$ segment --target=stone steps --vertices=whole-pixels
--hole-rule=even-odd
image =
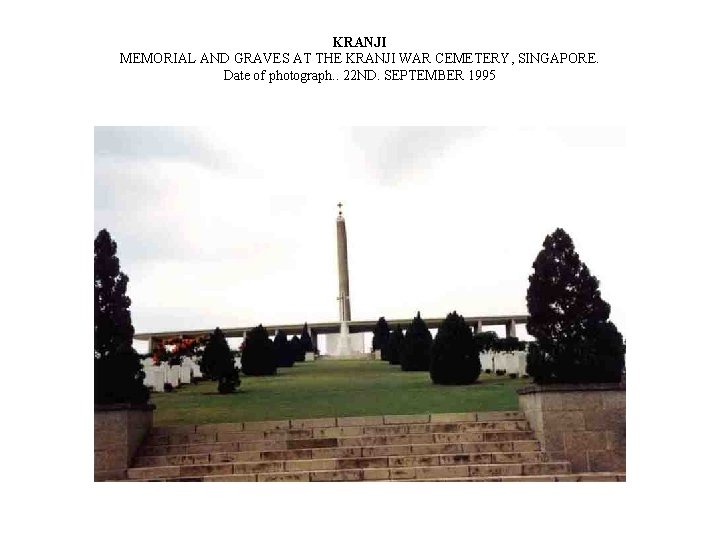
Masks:
[[[479,481],[486,480],[509,481],[591,481],[608,481],[605,476],[571,475],[570,462],[550,458],[541,448],[522,413],[516,411],[475,413],[376,416],[372,417],[332,418],[198,425],[161,426],[153,429],[138,452],[133,467],[128,470],[128,479],[132,481],[363,481],[380,480]],[[607,476],[617,480],[617,474]]]
[[[175,433],[183,434],[190,433],[213,433],[229,431],[233,432],[242,431],[273,431],[277,430],[369,426],[449,423],[512,420],[526,420],[523,414],[518,411],[488,411],[483,412],[429,414],[409,415],[394,415],[359,417],[349,417],[284,420],[274,421],[259,421],[228,423],[216,423],[195,425],[191,424],[184,424],[161,426],[155,426],[152,432],[163,435]]]
[[[339,438],[373,436],[390,436],[423,434],[503,431],[527,431],[531,428],[526,420],[503,420],[496,421],[386,425],[298,428],[259,430],[227,429],[215,431],[216,425],[210,425],[211,430],[180,432],[168,432],[162,428],[153,430],[144,442],[148,446],[181,445],[186,444],[205,444],[219,442],[248,442],[330,438]],[[205,426],[188,426],[187,429],[203,429]],[[176,430],[181,426],[173,426]]]
[[[344,458],[304,459],[285,459],[273,461],[264,460],[196,463],[192,464],[136,466],[130,471],[130,477],[134,479],[180,476],[206,476],[218,474],[241,474],[267,472],[319,471],[353,469],[426,467],[458,465],[466,464],[471,465],[491,465],[544,463],[550,461],[543,452],[507,453],[462,453]]]
[[[297,471],[274,470],[265,463],[253,464],[262,466],[253,471],[246,468],[235,471],[232,464],[218,466],[209,474],[203,474],[207,470],[199,470],[193,466],[185,467],[184,471],[172,474],[178,467],[168,468],[157,476],[141,478],[136,474],[130,475],[130,480],[185,481],[236,481],[241,482],[264,481],[323,481],[416,480],[494,478],[525,476],[541,476],[552,477],[569,473],[569,464],[565,462],[544,462],[538,463],[486,464],[424,466],[404,467],[364,467],[341,469],[295,470]]]
[[[474,443],[395,445],[313,448],[295,450],[214,452],[191,454],[172,454],[156,456],[143,455],[136,458],[134,467],[143,467],[234,462],[343,458],[350,458],[439,454],[523,454],[540,452],[540,443],[534,439],[500,442]]]
[[[403,480],[404,481],[462,481],[519,482],[517,481],[526,482],[626,482],[626,473],[602,472],[596,472],[590,473],[547,475],[508,476],[492,477],[443,478],[425,479]]]
[[[268,451],[296,450],[341,447],[364,447],[439,444],[486,443],[495,442],[525,441],[535,439],[531,430],[500,430],[498,431],[472,431],[452,433],[431,433],[350,437],[326,437],[276,440],[268,439],[260,439],[203,443],[192,443],[183,445],[167,444],[144,444],[139,451],[138,456],[161,455],[198,454],[221,452]]]

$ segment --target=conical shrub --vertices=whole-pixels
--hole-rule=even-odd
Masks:
[[[430,375],[433,382],[437,384],[460,385],[472,384],[478,379],[481,369],[477,348],[474,343],[472,333],[463,317],[454,312],[446,317],[439,329],[432,350],[432,359],[430,369]]]

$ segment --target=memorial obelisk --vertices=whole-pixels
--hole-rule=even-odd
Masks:
[[[347,250],[347,240],[345,220],[342,213],[342,203],[338,203],[339,212],[336,222],[337,242],[338,264],[339,286],[339,294],[338,299],[339,303],[340,331],[338,353],[340,356],[351,355],[351,350],[349,328],[348,323],[351,319],[349,288],[349,280]]]

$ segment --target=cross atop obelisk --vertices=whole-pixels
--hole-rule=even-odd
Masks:
[[[350,304],[349,297],[349,278],[348,267],[346,227],[344,218],[342,212],[342,202],[338,202],[339,213],[336,221],[339,285],[339,296],[338,296],[340,312],[340,322],[347,322],[351,320]]]

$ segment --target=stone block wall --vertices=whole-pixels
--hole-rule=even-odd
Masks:
[[[111,405],[95,405],[94,424],[94,477],[95,481],[126,479],[127,471],[137,450],[143,441],[145,436],[152,426],[154,405],[148,405],[136,406],[124,404]]]
[[[532,386],[518,390],[520,406],[542,446],[552,459],[570,460],[573,472],[625,472],[626,436],[625,386],[621,384],[585,384],[581,385],[564,385]]]

